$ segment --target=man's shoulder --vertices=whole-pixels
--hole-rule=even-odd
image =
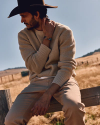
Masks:
[[[19,34],[22,34],[27,33],[27,28],[25,28],[21,30],[17,33]]]
[[[63,24],[56,22],[56,27],[55,32],[56,36],[58,33],[58,36],[63,36],[64,35],[65,37],[65,33],[67,37],[69,35],[72,36],[73,34],[73,33],[71,29],[67,26]]]
[[[56,27],[60,30],[61,29],[62,30],[71,31],[71,29],[66,25],[56,22]]]

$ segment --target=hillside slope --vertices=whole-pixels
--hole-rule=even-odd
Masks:
[[[76,60],[78,66],[81,65],[85,64],[90,65],[88,64],[93,65],[99,65],[100,63],[100,52],[95,52],[95,53],[89,56],[78,58]]]
[[[96,50],[95,50],[92,52],[90,52],[82,56],[83,57],[89,56],[95,54],[93,53],[97,53],[100,52],[100,48]]]

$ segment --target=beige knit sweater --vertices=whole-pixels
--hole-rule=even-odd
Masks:
[[[19,48],[22,56],[25,62],[27,69],[29,69],[30,73],[30,83],[32,83],[32,82],[35,77],[54,76],[55,76],[53,82],[51,83],[55,83],[61,86],[73,75],[76,75],[74,74],[74,70],[76,67],[76,63],[74,59],[75,53],[75,42],[72,31],[71,31],[69,27],[66,26],[59,23],[56,23],[55,31],[54,32],[51,43],[50,44],[50,48],[49,48],[40,42],[37,37],[34,30],[27,30],[27,28],[24,29],[19,32],[18,34]]]

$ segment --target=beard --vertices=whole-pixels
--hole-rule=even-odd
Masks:
[[[38,28],[39,26],[39,22],[36,21],[32,15],[32,18],[28,24],[27,23],[23,23],[27,25],[27,29],[30,30],[32,30],[34,28]]]

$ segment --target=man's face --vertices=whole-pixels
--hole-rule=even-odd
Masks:
[[[28,30],[30,30],[34,28],[38,28],[39,26],[39,22],[37,22],[34,18],[34,17],[31,13],[27,12],[22,13],[20,14],[21,18],[21,23],[24,23],[26,26]]]

